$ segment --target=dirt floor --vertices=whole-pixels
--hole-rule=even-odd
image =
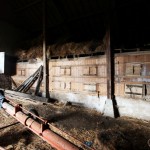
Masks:
[[[49,104],[28,102],[19,102],[17,103],[22,103],[24,107],[28,110],[32,108],[36,109],[41,117],[47,119],[52,125],[57,127],[66,132],[88,146],[88,147],[83,146],[80,142],[69,136],[60,132],[54,128],[51,129],[63,136],[75,144],[76,144],[86,150],[90,148],[94,150],[150,150],[150,145],[147,143],[150,138],[150,122],[140,120],[131,118],[123,117],[115,119],[109,117],[103,116],[99,113],[85,108],[82,108],[78,106],[74,106],[70,104],[65,105],[60,103],[53,104]],[[10,125],[17,122],[15,119],[8,115],[1,109],[0,112],[0,146],[8,150],[53,150],[52,147],[30,131],[20,123],[7,127],[4,126]]]

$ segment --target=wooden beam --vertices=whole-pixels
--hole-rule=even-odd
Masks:
[[[41,97],[37,96],[35,96],[28,94],[14,91],[10,90],[4,90],[5,96],[8,96],[6,95],[10,96],[13,95],[11,96],[16,96],[20,97],[21,100],[21,98],[25,101],[26,100],[30,100],[42,102],[48,102],[48,98]]]
[[[120,116],[119,110],[118,109],[117,102],[115,96],[115,84],[114,80],[115,72],[115,61],[114,52],[113,41],[112,37],[114,36],[114,23],[116,15],[113,8],[115,8],[115,1],[112,2],[114,3],[110,3],[110,9],[107,20],[108,21],[107,24],[106,39],[106,53],[107,69],[107,98],[112,100],[113,109],[114,117],[116,118]]]
[[[36,70],[37,71],[33,74],[23,82],[20,86],[15,89],[15,91],[23,92],[27,92],[37,79],[38,78],[40,69],[43,68],[42,65]]]
[[[40,88],[41,82],[43,79],[43,66],[42,66],[39,71],[39,75],[37,80],[37,84],[35,90],[34,95],[38,95],[39,90]]]
[[[44,91],[45,95],[43,95],[47,98],[49,98],[49,89],[48,74],[48,66],[46,54],[47,54],[46,47],[46,0],[43,0],[43,71],[44,77],[43,75],[44,87]]]
[[[115,13],[115,0],[113,2],[109,2],[108,8],[109,10],[106,16],[106,33],[105,37],[106,43],[106,54],[107,70],[107,98],[109,99],[113,99],[114,97],[114,90],[115,92],[114,87],[115,87],[114,82],[114,75],[115,71],[114,73],[115,66],[114,68],[115,63],[114,56],[113,39],[112,37],[114,36],[113,33],[114,27],[115,15],[114,11]]]
[[[15,12],[17,12],[17,13],[21,11],[25,11],[24,10],[29,8],[30,10],[30,6],[31,7],[37,4],[43,0],[37,0],[35,1],[34,1],[30,3],[29,4],[22,7],[16,10]]]
[[[107,98],[109,99],[113,99],[114,95],[114,52],[112,48],[111,50],[111,47],[110,43],[111,45],[110,39],[111,41],[110,36],[110,26],[108,26],[106,33],[106,38],[105,36],[106,40],[106,44],[107,42],[106,47],[106,54],[107,70]]]
[[[114,54],[114,50],[112,44],[114,44],[110,41],[112,41],[111,39],[110,32],[110,28],[108,28],[106,34],[106,38],[107,46],[106,53],[107,69],[107,98],[111,100],[112,100],[113,109],[113,113],[115,114],[113,114],[115,118],[119,117],[120,115],[118,108],[117,103],[115,96],[115,84],[114,80],[115,72],[115,67]]]

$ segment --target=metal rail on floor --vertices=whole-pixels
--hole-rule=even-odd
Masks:
[[[4,102],[3,101],[2,106],[7,113],[8,113],[32,131],[48,143],[53,147],[57,149],[58,150],[77,150],[81,149],[79,148],[62,137],[58,135],[52,131],[48,128],[46,123],[41,124],[30,117],[23,112],[19,105],[14,106],[8,103],[8,102]]]
[[[21,123],[19,122],[14,122],[16,123],[12,123],[12,124],[1,127],[0,126],[0,130],[4,129],[8,127],[10,127],[14,125]]]
[[[30,114],[35,118],[39,120],[44,124],[48,125],[50,128],[54,128],[59,132],[65,135],[70,138],[71,138],[80,144],[80,146],[84,147],[86,150],[96,150],[93,148],[88,146],[84,143],[79,140],[75,137],[62,130],[57,127],[56,127],[50,123],[46,120],[40,117],[29,111],[23,107],[21,107],[23,106],[19,104],[19,105],[13,101],[14,100],[8,99],[10,98],[6,96],[6,99],[14,106],[20,107],[18,108],[25,112]],[[80,150],[82,150],[81,147]]]

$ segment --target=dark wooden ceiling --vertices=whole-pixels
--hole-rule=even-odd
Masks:
[[[109,15],[114,18],[110,18],[112,32],[114,41],[116,48],[121,47],[133,47],[143,45],[150,42],[150,36],[149,38],[150,31],[150,25],[149,20],[150,16],[150,12],[148,0],[46,0],[46,26],[48,41],[55,42],[59,39],[64,38],[68,40],[80,41],[83,40],[99,39],[103,37],[105,33],[106,27],[106,21]],[[42,26],[43,6],[42,4],[43,0],[1,0],[0,9],[0,19],[7,22],[20,29],[30,33],[30,37],[35,37],[42,34]]]

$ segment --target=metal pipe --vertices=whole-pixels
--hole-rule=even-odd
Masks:
[[[55,133],[49,129],[48,128],[44,128],[44,126],[36,121],[25,114],[20,110],[15,108],[15,107],[10,104],[6,102],[4,102],[3,101],[2,106],[6,112],[13,116],[16,119],[31,130],[32,131],[44,140],[50,144],[50,145],[58,150],[79,150],[79,148],[68,141]]]

